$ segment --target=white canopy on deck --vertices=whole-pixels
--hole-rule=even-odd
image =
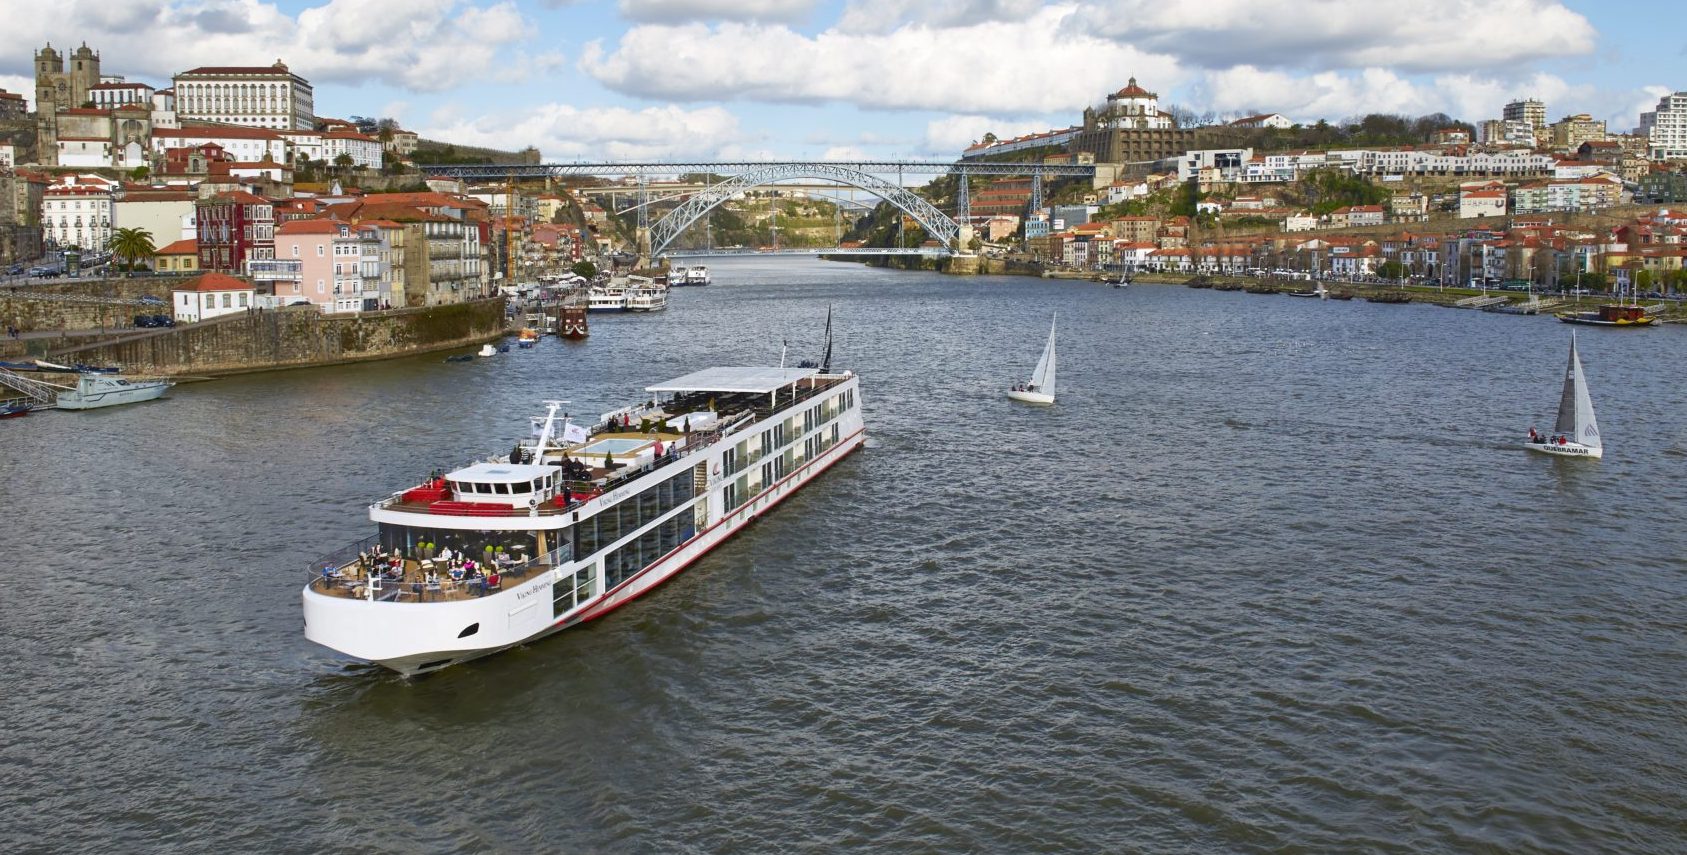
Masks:
[[[724,367],[715,367],[702,370],[662,383],[646,387],[646,391],[656,393],[714,392],[767,394],[803,379],[819,374],[820,370],[815,368]]]

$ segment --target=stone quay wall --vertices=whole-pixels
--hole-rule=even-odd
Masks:
[[[384,359],[474,345],[503,336],[505,303],[502,297],[455,304],[364,313],[326,315],[313,308],[302,307],[227,315],[196,324],[141,333],[113,341],[54,349],[53,358],[96,365],[116,365],[128,373],[171,376],[209,376]]]
[[[35,281],[0,290],[0,324],[15,326],[22,332],[72,330],[120,330],[132,328],[134,316],[141,315],[172,314],[171,290],[187,280],[181,277],[136,277],[95,280]],[[142,296],[157,297],[162,303],[153,305],[135,303]]]

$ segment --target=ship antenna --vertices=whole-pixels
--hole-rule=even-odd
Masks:
[[[542,454],[554,435],[554,426],[557,412],[562,406],[571,402],[562,400],[548,400],[544,402],[547,406],[547,412],[542,432],[535,446],[535,461],[542,460]],[[566,432],[568,418],[564,413],[564,428]]]

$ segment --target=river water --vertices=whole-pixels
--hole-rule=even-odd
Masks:
[[[1679,380],[1687,328],[1579,334],[1608,455],[1602,462],[1551,460],[1519,450],[1526,428],[1551,426],[1570,329],[1549,319],[1191,290],[883,271],[817,261],[715,262],[716,286],[677,290],[661,315],[593,318],[593,337],[458,365],[430,357],[185,384],[160,403],[0,422],[0,499],[9,581],[0,629],[7,656],[0,719],[0,850],[465,851],[1680,852],[1687,848],[1687,533],[1687,396]],[[835,307],[838,364],[860,372],[871,444],[653,595],[590,626],[416,682],[344,660],[303,640],[298,593],[310,558],[371,532],[364,504],[431,471],[509,448],[547,397],[591,415],[635,399],[645,385],[710,365],[766,364],[816,355],[826,306]],[[1001,394],[1036,362],[1052,311],[1060,316],[1061,400],[1050,410],[1011,405]]]

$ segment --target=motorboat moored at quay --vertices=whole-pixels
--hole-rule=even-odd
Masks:
[[[116,374],[96,373],[86,373],[78,375],[76,386],[58,392],[56,399],[57,408],[69,410],[85,410],[153,400],[163,396],[175,382],[161,379],[130,379]]]
[[[824,367],[776,368],[709,368],[645,388],[650,400],[602,414],[591,429],[573,423],[556,400],[534,421],[535,435],[507,454],[435,475],[373,503],[367,510],[377,532],[313,563],[301,597],[307,639],[408,676],[423,674],[520,645],[607,614],[660,585],[866,442],[857,375]]]
[[[639,287],[628,290],[626,310],[632,312],[644,312],[657,311],[667,308],[667,289],[656,287]]]

